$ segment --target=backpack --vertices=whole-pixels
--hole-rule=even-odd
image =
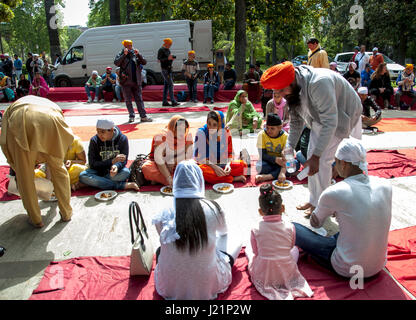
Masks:
[[[183,102],[186,101],[187,96],[187,92],[183,91],[179,91],[177,94],[177,99],[179,102]]]
[[[129,168],[130,170],[130,174],[129,181],[131,182],[135,182],[139,187],[141,186],[148,185],[149,181],[145,179],[144,175],[142,171],[142,166],[147,159],[148,161],[148,155],[142,154],[138,154],[135,159],[132,163]]]

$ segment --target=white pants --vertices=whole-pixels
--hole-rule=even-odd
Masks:
[[[309,203],[316,207],[320,196],[325,189],[331,184],[332,172],[332,164],[335,158],[335,154],[339,144],[344,139],[334,136],[330,140],[328,145],[321,155],[319,163],[319,171],[314,175],[308,177],[308,187],[310,194]],[[318,122],[313,122],[309,141],[307,158],[309,159],[312,155],[320,135],[321,126]],[[351,131],[350,136],[361,140],[362,132],[362,122],[360,117],[356,125]]]

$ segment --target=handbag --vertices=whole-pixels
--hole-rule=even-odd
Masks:
[[[149,181],[145,179],[144,175],[142,171],[142,166],[147,159],[149,158],[148,155],[143,154],[140,154],[136,155],[136,158],[132,163],[129,168],[130,170],[130,174],[129,181],[134,182],[140,187],[149,184]]]
[[[133,246],[131,252],[130,271],[130,275],[134,276],[137,275],[150,275],[152,269],[153,257],[154,252],[152,244],[148,235],[146,226],[139,206],[137,202],[131,201],[129,208],[129,217],[131,236],[131,242]],[[133,221],[136,231],[137,235],[135,238],[133,227]]]

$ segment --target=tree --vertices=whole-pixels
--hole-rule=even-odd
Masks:
[[[110,18],[110,24],[113,25],[119,25],[121,24],[120,7],[120,0],[110,0],[109,6]]]
[[[22,0],[1,0],[0,3],[0,22],[9,22],[14,18],[14,14],[12,10],[22,4]]]
[[[235,56],[234,54],[235,62],[235,68],[237,75],[237,80],[241,81],[246,70],[246,0],[235,0]]]
[[[56,13],[55,4],[54,0],[44,0],[45,13],[46,17],[46,24],[48,32],[49,38],[50,49],[51,63],[57,54],[61,55],[60,41],[59,38],[58,26],[56,22],[56,18],[55,13]]]

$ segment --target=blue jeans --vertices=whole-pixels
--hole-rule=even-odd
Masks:
[[[299,163],[303,165],[307,160],[304,156],[300,150],[296,153],[296,159]]]
[[[190,102],[192,100],[197,100],[197,79],[194,79],[186,78],[186,82],[188,87],[189,95]]]
[[[169,93],[170,99],[172,103],[176,102],[173,92],[173,85],[172,72],[167,70],[162,69],[162,74],[164,81],[163,99],[163,103],[167,103],[167,96],[169,90]]]
[[[115,87],[115,94],[118,101],[121,101],[121,86],[117,85]]]
[[[268,162],[259,160],[256,164],[256,170],[258,174],[270,174],[272,175],[274,179],[278,179],[278,176],[281,170],[281,167],[277,164],[272,164]],[[296,170],[299,170],[300,166],[300,164],[296,159]]]
[[[235,81],[233,80],[227,80],[226,82],[225,80],[224,87],[223,89],[226,90],[231,90],[233,89],[235,85]]]
[[[95,98],[98,99],[99,94],[100,90],[99,89],[101,88],[97,87],[94,87],[85,85],[85,90],[87,94],[88,98],[91,98],[91,94],[90,93],[91,91],[95,93]]]
[[[321,265],[326,268],[335,272],[332,266],[331,261],[331,256],[333,251],[336,247],[337,239],[340,233],[337,233],[330,237],[325,237],[318,234],[314,232],[306,227],[302,225],[297,223],[293,223],[295,227],[296,231],[296,236],[295,245],[311,255],[311,257]]]
[[[82,172],[79,177],[79,181],[84,184],[88,185],[92,187],[101,189],[106,190],[124,190],[126,182],[130,175],[130,169],[125,167],[120,171],[113,177],[110,176],[110,174],[103,176],[98,175],[98,171],[93,169],[88,169]]]
[[[204,84],[204,100],[209,99],[214,100],[214,96],[215,92],[219,89],[217,85],[208,84]]]

